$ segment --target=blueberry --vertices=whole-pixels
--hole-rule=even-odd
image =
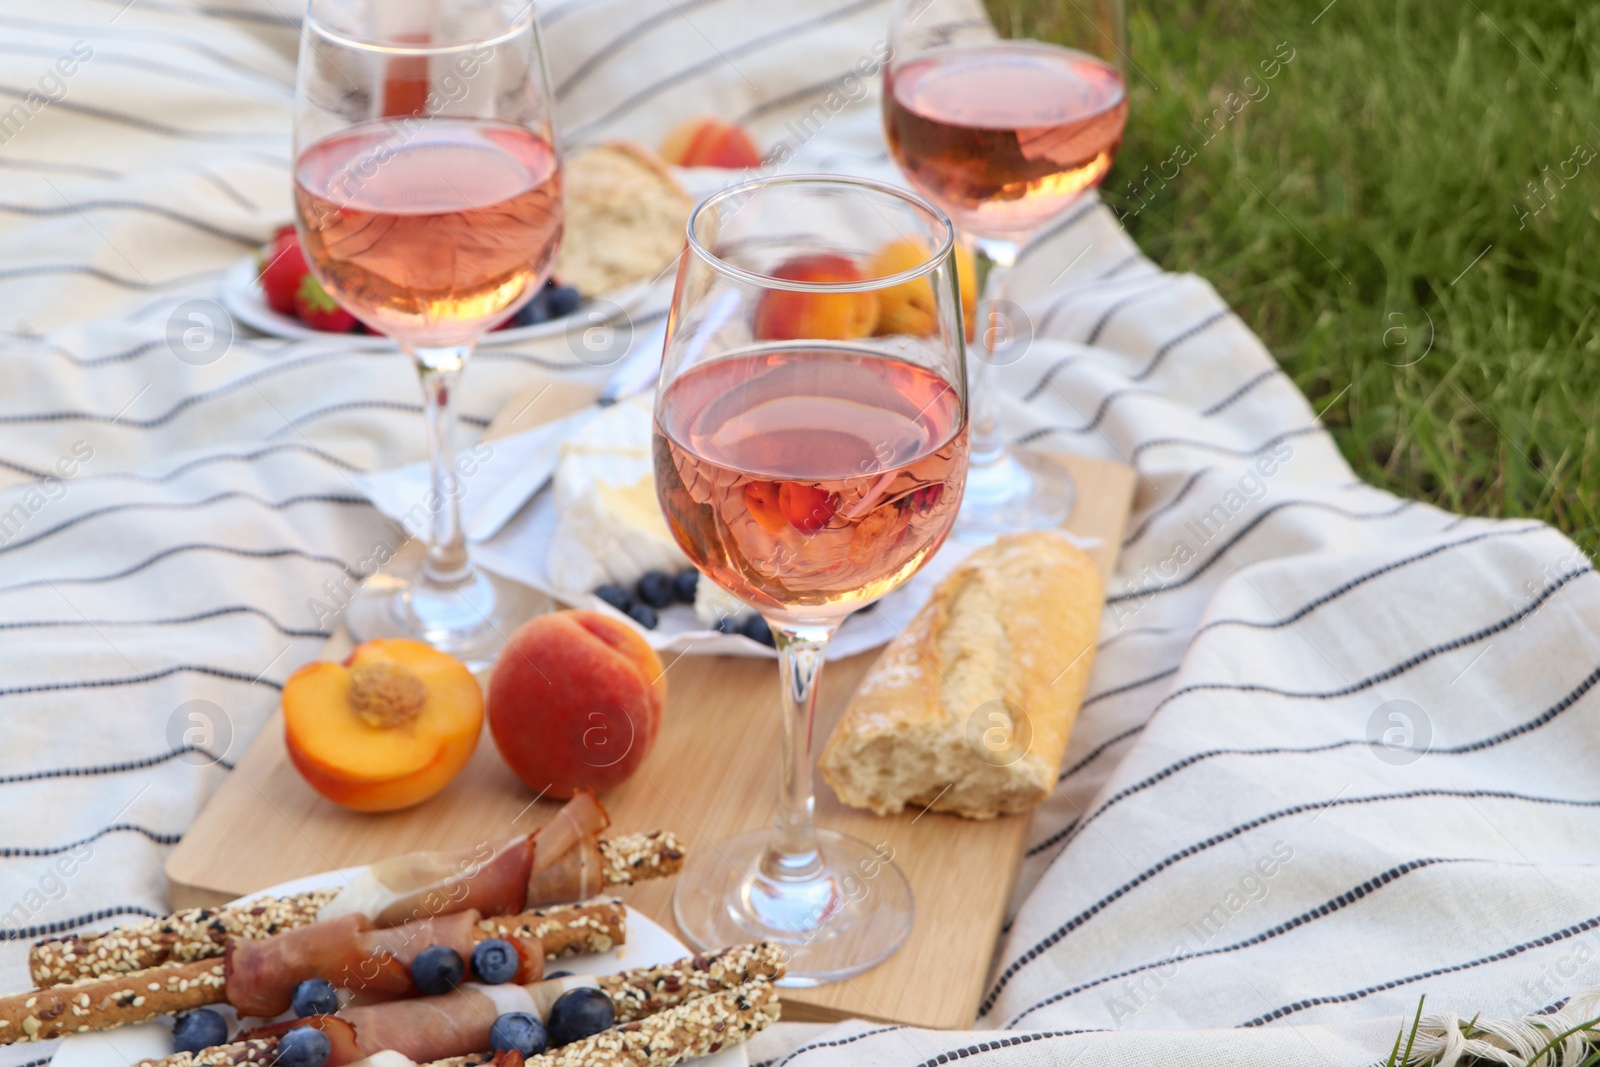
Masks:
[[[740,632],[745,636],[769,647],[776,647],[776,640],[767,622],[759,615],[752,615],[743,620],[740,626]]]
[[[697,570],[690,568],[679,572],[673,579],[673,592],[677,600],[683,603],[692,604],[695,600],[700,575]]]
[[[646,603],[635,603],[628,609],[627,614],[638,624],[648,630],[654,630],[659,622],[656,610]]]
[[[544,1053],[549,1046],[549,1037],[544,1024],[534,1015],[524,1012],[510,1012],[499,1015],[492,1024],[489,1035],[492,1051],[497,1053],[515,1049],[525,1058]]]
[[[272,1067],[322,1067],[329,1057],[331,1050],[330,1038],[319,1030],[306,1026],[290,1030],[280,1038]]]
[[[550,980],[560,978],[568,977],[572,976],[572,972],[563,970],[548,972],[543,974],[543,980]]]
[[[550,1010],[547,1023],[551,1044],[558,1047],[590,1036],[615,1026],[615,1007],[609,996],[597,989],[586,987],[569,990],[556,1000]]]
[[[422,950],[414,959],[410,968],[411,977],[418,990],[425,995],[438,995],[450,992],[459,985],[464,976],[465,966],[459,954],[449,947],[435,945]]]
[[[471,970],[479,981],[488,984],[501,984],[512,980],[520,968],[520,959],[513,945],[504,939],[492,938],[478,942],[471,953]]]
[[[575,287],[562,285],[548,291],[548,310],[551,318],[559,318],[569,315],[578,308],[582,301],[582,297],[580,293]]]
[[[227,1023],[221,1014],[209,1008],[201,1008],[178,1016],[173,1031],[174,1052],[197,1052],[202,1049],[226,1043],[229,1036]]]
[[[546,321],[551,317],[547,295],[548,290],[542,290],[517,311],[513,319],[514,325],[521,327],[537,325]]]
[[[719,633],[729,635],[737,635],[743,631],[739,620],[729,615],[723,615],[717,619],[714,629]]]
[[[636,587],[636,593],[639,600],[656,609],[662,609],[672,604],[674,597],[674,579],[663,571],[653,570],[645,573],[639,580]]]
[[[634,605],[634,599],[631,593],[622,586],[614,584],[605,584],[594,590],[594,595],[620,612],[627,614]]]
[[[331,982],[321,978],[313,978],[301,982],[295,987],[292,997],[292,1008],[296,1016],[303,1017],[319,1014],[331,1014],[339,1010],[339,1003],[336,991]]]

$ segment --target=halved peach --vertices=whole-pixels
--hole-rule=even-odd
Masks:
[[[468,762],[479,740],[484,716],[483,690],[461,662],[420,642],[388,638],[358,645],[343,663],[319,662],[300,667],[288,680],[282,694],[286,744],[291,761],[314,790],[338,805],[361,811],[387,811],[416,805],[442,790]]]
[[[877,335],[905,334],[915,336],[929,336],[936,327],[936,308],[931,284],[925,276],[880,291],[880,313],[876,330]],[[875,277],[884,277],[914,268],[926,260],[929,250],[916,240],[892,240],[880,248],[869,263],[868,272]],[[975,263],[970,248],[958,241],[953,253],[961,292],[961,302],[967,340],[973,340],[977,298]]]

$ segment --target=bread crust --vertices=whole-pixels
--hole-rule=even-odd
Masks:
[[[683,190],[665,164],[644,146],[628,141],[611,141],[584,148],[571,155],[565,163],[565,232],[555,267],[555,276],[590,298],[653,277],[672,261],[684,244],[687,220],[694,200]]]
[[[1103,604],[1101,576],[1088,556],[1059,534],[1042,531],[1007,536],[974,553],[947,576],[904,633],[892,641],[863,679],[821,755],[822,774],[844,803],[890,815],[912,805],[982,819],[1027,810],[1051,792],[1088,682]]]

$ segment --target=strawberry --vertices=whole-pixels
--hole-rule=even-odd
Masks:
[[[276,232],[272,242],[262,250],[258,275],[266,303],[276,312],[286,315],[296,315],[296,295],[303,280],[309,273],[296,232],[292,226],[284,226]]]
[[[331,298],[313,275],[307,273],[302,279],[294,295],[294,312],[305,324],[318,331],[348,333],[358,321]]]

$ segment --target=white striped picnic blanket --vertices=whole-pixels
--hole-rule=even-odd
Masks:
[[[1535,522],[1466,520],[1357,482],[1296,386],[1201,277],[1163,272],[1139,254],[1108,210],[1091,201],[1052,227],[1027,252],[1017,279],[1034,338],[1005,375],[1007,427],[1032,445],[1121,458],[1139,469],[1139,490],[1086,703],[1056,792],[1042,808],[975,1031],[949,1034],[875,1025],[781,1026],[752,1047],[763,1065],[1190,1062],[1360,1064],[1380,1060],[1417,1005],[1486,1023],[1560,1008],[1600,979],[1600,731],[1592,687],[1600,674],[1600,587],[1589,561],[1563,536]],[[288,153],[296,11],[287,0],[62,0],[0,6],[0,856],[0,975],[21,989],[25,948],[36,937],[164,911],[161,860],[272,709],[285,676],[317,652],[329,620],[312,605],[336,602],[385,529],[351,475],[419,459],[423,442],[415,377],[402,357],[237,334],[214,361],[178,359],[168,331],[186,301],[216,300],[220,273],[289,216]],[[565,138],[634,137],[653,144],[676,119],[707,111],[736,118],[798,168],[892,177],[878,128],[873,59],[886,31],[888,0],[554,0],[542,9]],[[551,378],[595,376],[559,341],[483,350],[462,389],[467,426],[482,428],[511,391]],[[4,1065],[44,1061],[48,1045],[4,1049]],[[1460,1032],[1441,1019],[1422,1038],[1436,1052]],[[196,733],[196,708],[217,722]]]

